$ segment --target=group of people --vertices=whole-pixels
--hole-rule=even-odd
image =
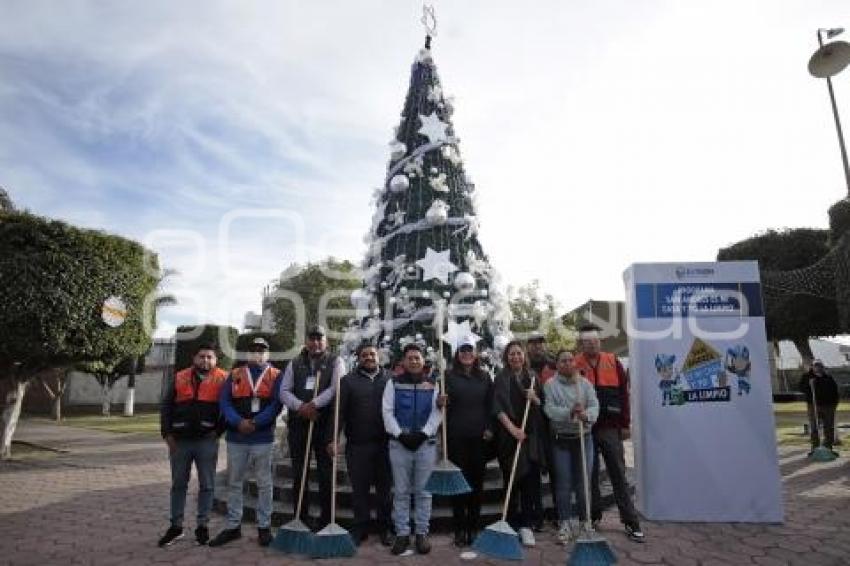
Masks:
[[[158,543],[164,547],[184,537],[184,506],[193,461],[199,482],[196,541],[218,547],[241,537],[244,480],[251,470],[256,479],[258,544],[271,544],[273,453],[276,421],[284,406],[287,410],[287,442],[293,478],[292,502],[297,500],[303,468],[314,455],[319,482],[320,517],[310,525],[318,528],[331,522],[332,459],[344,453],[352,490],[353,524],[350,532],[357,545],[367,538],[372,523],[370,491],[374,488],[378,538],[397,556],[412,546],[418,554],[428,554],[432,499],[425,486],[437,461],[437,432],[445,425],[449,459],[459,467],[472,491],[453,498],[454,543],[459,547],[470,545],[481,528],[481,511],[486,463],[496,457],[506,484],[515,464],[515,483],[509,495],[508,519],[526,546],[535,545],[534,532],[544,528],[542,475],[549,473],[559,540],[566,545],[578,532],[577,520],[585,521],[584,479],[589,477],[591,520],[596,525],[602,518],[599,471],[601,457],[604,462],[626,533],[633,541],[645,540],[626,482],[623,442],[629,435],[628,376],[614,354],[602,352],[596,329],[581,328],[577,353],[565,349],[550,357],[543,335],[533,335],[525,344],[513,340],[503,350],[503,369],[494,377],[482,367],[475,341],[464,339],[458,344],[441,392],[421,346],[412,342],[403,348],[400,365],[392,372],[380,366],[378,348],[368,343],[358,347],[356,366],[348,373],[342,360],[329,351],[324,328],[312,326],[302,351],[282,372],[269,363],[269,344],[261,337],[252,341],[247,362],[228,373],[218,368],[215,345],[205,343],[196,349],[191,367],[178,371],[164,387],[160,429],[168,446],[172,473],[170,526]],[[225,528],[211,540],[207,526],[212,505],[219,436],[224,433],[227,445],[227,514]],[[339,394],[339,416],[334,420],[333,402]],[[313,424],[312,442],[308,452],[308,429]]]

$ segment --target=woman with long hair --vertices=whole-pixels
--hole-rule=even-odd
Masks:
[[[480,528],[480,516],[487,447],[493,436],[491,424],[493,385],[490,375],[481,368],[474,340],[464,338],[459,345],[446,381],[448,455],[450,460],[460,468],[472,491],[452,498],[453,510],[454,544],[460,548],[471,544]]]
[[[507,487],[517,443],[522,441],[513,488],[508,505],[508,521],[519,533],[523,546],[535,546],[535,541],[532,530],[536,501],[540,499],[541,489],[541,470],[546,464],[544,442],[541,436],[544,430],[542,412],[542,389],[535,375],[529,368],[523,345],[518,341],[510,341],[504,350],[503,358],[504,367],[495,378],[494,389],[493,414],[500,423],[497,450],[500,467]],[[524,431],[521,427],[527,400],[530,404],[529,417]]]

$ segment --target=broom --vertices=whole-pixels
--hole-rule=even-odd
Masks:
[[[476,538],[472,546],[476,551],[498,559],[513,560],[523,560],[524,553],[516,532],[506,521],[511,494],[522,443],[518,440],[503,504],[501,520],[486,527]],[[525,431],[530,409],[531,401],[527,398],[521,425],[521,430]],[[532,375],[531,387],[534,388],[534,376]]]
[[[567,562],[567,566],[604,566],[617,563],[617,557],[606,540],[595,532],[591,525],[590,518],[590,497],[588,483],[584,437],[583,422],[579,418],[579,430],[584,499],[586,517],[582,534],[577,538],[572,552]]]
[[[311,449],[314,421],[309,422],[305,453],[298,497],[294,519],[280,527],[270,546],[278,551],[289,554],[309,554],[312,544],[313,535],[309,528],[300,519],[307,477],[311,456]],[[317,371],[316,382],[314,389],[313,400],[317,397],[321,372]]]
[[[442,459],[434,468],[424,488],[433,494],[447,496],[461,495],[472,491],[461,470],[448,459],[447,436],[447,408],[445,402],[442,407]],[[442,354],[442,308],[439,308],[437,319],[437,341],[439,349],[438,364],[439,364],[441,393],[446,395],[445,370],[445,361]]]
[[[829,462],[835,460],[836,456],[831,449],[821,445],[813,449],[810,457],[813,461],[820,462]],[[812,398],[815,433],[819,434],[819,421],[817,411],[817,404],[814,386],[814,379],[810,379],[809,383],[812,394]],[[824,430],[824,437],[826,433],[826,430]]]
[[[333,438],[334,454],[332,462],[332,479],[330,523],[317,533],[313,538],[310,554],[311,558],[327,558],[350,557],[354,556],[356,552],[356,547],[353,540],[348,531],[344,529],[335,522],[337,477],[337,453],[341,375],[337,377],[335,397]]]

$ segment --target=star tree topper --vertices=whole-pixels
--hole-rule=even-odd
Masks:
[[[437,252],[428,246],[425,258],[416,261],[416,265],[420,266],[423,270],[423,281],[427,281],[433,279],[437,279],[444,285],[448,284],[448,279],[450,274],[458,270],[458,267],[450,262],[450,250],[445,250],[441,252]]]
[[[449,125],[441,121],[436,112],[432,112],[429,116],[421,115],[419,117],[422,125],[417,132],[427,137],[431,143],[447,141],[447,134],[446,132]]]

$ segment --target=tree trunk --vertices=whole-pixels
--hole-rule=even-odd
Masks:
[[[61,400],[61,395],[57,395],[52,401],[52,413],[53,417],[57,424],[61,422],[62,415],[61,404],[62,398]]]
[[[134,415],[134,409],[135,387],[128,387],[126,393],[124,411],[124,416],[130,417]]]
[[[131,364],[130,372],[128,376],[127,388],[125,400],[124,416],[129,417],[133,416],[134,412],[135,390],[135,382],[137,365],[138,361],[134,358]]]
[[[806,368],[810,367],[814,359],[813,353],[811,349],[808,337],[803,337],[792,340],[798,350],[802,358],[802,367]]]
[[[108,417],[109,417],[111,412],[110,393],[109,381],[108,378],[105,378],[102,384],[102,415]]]
[[[22,381],[16,380],[14,389],[9,392],[6,397],[6,404],[3,414],[3,428],[2,439],[0,442],[0,460],[10,459],[11,455],[11,446],[12,440],[20,415],[23,401],[29,382],[28,380]]]

